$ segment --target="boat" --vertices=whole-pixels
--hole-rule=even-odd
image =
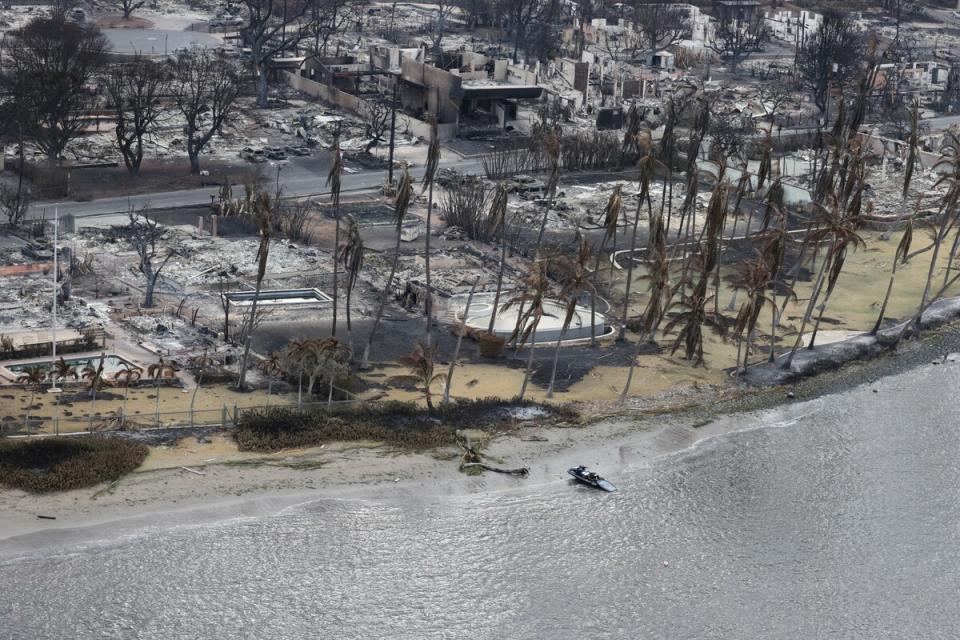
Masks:
[[[589,486],[608,492],[614,492],[617,490],[615,486],[599,475],[588,470],[583,464],[577,467],[569,469],[568,473],[580,482]]]

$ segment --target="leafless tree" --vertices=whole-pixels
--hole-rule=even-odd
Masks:
[[[831,85],[846,82],[854,76],[858,65],[863,58],[863,45],[862,38],[850,16],[840,11],[826,11],[819,27],[798,54],[798,68],[802,81],[812,91],[814,102],[821,112],[826,112],[829,92]]]
[[[919,61],[921,56],[925,55],[924,49],[924,45],[918,36],[911,34],[900,34],[886,49],[884,53],[886,59],[892,62],[909,63]]]
[[[256,82],[257,105],[261,107],[268,106],[268,71],[267,66],[270,59],[296,47],[315,33],[315,5],[309,0],[243,0],[242,4],[246,8],[247,22],[240,34],[250,50],[252,69]]]
[[[171,71],[166,64],[154,62],[138,55],[131,61],[115,65],[107,75],[105,84],[111,101],[116,109],[115,130],[117,145],[130,176],[138,175],[144,152],[143,145],[144,139],[152,133],[163,112],[162,98],[169,93],[172,81]]]
[[[453,4],[460,9],[466,20],[468,28],[472,30],[477,27],[483,25],[491,24],[496,13],[493,3],[488,0],[453,0]]]
[[[55,14],[51,17],[34,19],[15,33],[15,43],[9,52],[9,70],[4,75],[7,93],[14,102],[13,108],[21,114],[22,133],[53,161],[60,157],[70,142],[79,136],[87,123],[88,114],[96,98],[87,86],[104,65],[107,42],[96,26],[84,27],[69,21],[62,15]]]
[[[133,12],[140,8],[145,4],[145,0],[120,0],[120,6],[124,19],[129,19]]]
[[[447,30],[448,22],[455,8],[454,3],[450,0],[436,0],[436,17],[432,19],[428,27],[431,39],[432,47],[436,55],[440,55],[442,51],[442,42]]]
[[[215,133],[219,131],[232,112],[239,92],[240,82],[235,65],[220,54],[204,50],[195,50],[179,54],[175,64],[175,78],[174,87],[177,105],[185,120],[184,129],[192,174],[200,172],[199,156]]]
[[[756,125],[752,118],[734,113],[714,113],[709,121],[710,153],[713,158],[721,157],[730,158],[738,155],[756,132]]]
[[[759,100],[766,114],[770,119],[772,124],[776,124],[777,118],[781,116],[785,106],[793,99],[793,92],[790,86],[778,81],[758,85],[757,90]]]
[[[531,23],[538,19],[553,0],[500,0],[498,10],[500,14],[505,16],[510,26],[514,40],[513,53],[513,59],[514,63],[518,62],[518,53],[520,45],[524,41]]]
[[[154,289],[163,269],[171,258],[178,253],[176,248],[170,247],[165,250],[157,246],[157,242],[166,231],[163,227],[159,225],[155,217],[151,218],[147,211],[138,212],[131,209],[128,213],[130,222],[127,231],[130,242],[138,254],[139,260],[138,269],[146,280],[143,308],[153,308]]]
[[[80,0],[52,0],[50,3],[53,15],[66,16],[71,11],[80,6]]]
[[[16,188],[4,184],[0,186],[0,212],[6,219],[9,226],[14,227],[18,226],[25,216],[32,202],[32,196],[30,190],[25,188],[20,183]]]
[[[923,15],[923,3],[916,2],[915,0],[881,0],[880,4],[882,8],[890,12],[895,22],[896,29],[894,39],[895,42],[901,38],[901,25],[904,13],[911,15]]]
[[[386,140],[386,135],[390,127],[391,117],[391,109],[390,105],[383,101],[374,99],[366,102],[367,108],[367,116],[364,121],[365,127],[365,135],[370,138],[366,145],[365,150],[368,154],[375,147]]]
[[[561,29],[559,21],[561,4],[561,0],[544,0],[535,18],[526,29],[525,40],[525,50],[529,59],[535,59],[546,62],[556,58],[560,55],[559,43],[561,39],[560,34]]]
[[[315,55],[326,56],[329,38],[333,35],[344,31],[348,25],[356,24],[362,20],[364,3],[357,0],[310,0],[310,25],[313,37],[311,51]]]
[[[653,52],[677,43],[690,36],[691,30],[688,10],[678,4],[654,0],[636,0],[633,9],[633,17],[636,28],[642,35],[647,46]]]
[[[768,33],[759,11],[752,14],[732,12],[723,14],[718,18],[712,38],[707,43],[709,48],[728,61],[732,71],[736,72],[738,66],[762,45],[768,39]]]

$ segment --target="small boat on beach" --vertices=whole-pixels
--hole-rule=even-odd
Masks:
[[[613,492],[617,491],[616,487],[599,475],[588,470],[583,464],[577,467],[569,469],[568,473],[580,482],[589,486],[608,492]]]

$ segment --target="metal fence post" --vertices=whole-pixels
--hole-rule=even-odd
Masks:
[[[226,417],[227,413],[227,409],[225,404],[222,405],[221,416],[221,428],[226,428],[227,426],[227,421]]]
[[[59,416],[56,416],[54,419],[55,435],[59,435],[60,434],[59,425]]]
[[[237,405],[238,404],[234,403],[233,408],[233,418],[234,428],[238,427],[238,410]]]

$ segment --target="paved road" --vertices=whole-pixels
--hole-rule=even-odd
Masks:
[[[55,207],[61,215],[71,214],[77,217],[107,216],[125,213],[131,205],[135,208],[149,207],[154,209],[182,207],[209,204],[219,193],[219,186],[196,189],[106,198],[83,202],[68,201],[37,203],[32,206],[31,217],[40,217],[45,214],[48,218]],[[330,194],[325,188],[326,172],[314,173],[299,171],[290,171],[279,174],[283,194],[288,197],[322,196]],[[343,174],[342,192],[355,192],[378,189],[386,179],[386,170],[362,170],[352,174]],[[458,159],[440,163],[444,168],[452,168],[465,173],[479,173],[483,170],[478,158]],[[416,167],[410,171],[417,180],[423,177],[424,167]]]
[[[44,215],[49,218],[53,209],[57,208],[60,214],[71,214],[76,217],[113,216],[125,213],[131,205],[135,208],[149,207],[156,209],[175,208],[207,204],[220,193],[218,187],[105,198],[83,202],[67,201],[35,203],[29,217],[39,218]],[[291,163],[280,175],[282,190],[287,197],[328,196],[329,192],[325,188],[327,169],[307,171]],[[343,175],[343,193],[376,190],[384,183],[386,170],[361,170],[356,173]],[[479,158],[458,158],[441,162],[441,167],[456,169],[464,173],[481,174],[482,168]],[[945,129],[955,124],[960,124],[960,115],[937,117],[925,120],[931,130]],[[415,178],[421,179],[425,169],[421,166],[412,168],[411,172]]]

